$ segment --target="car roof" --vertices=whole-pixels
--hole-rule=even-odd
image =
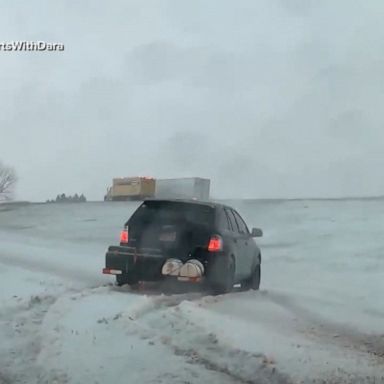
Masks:
[[[213,208],[232,208],[223,204],[210,201],[203,201],[192,199],[145,199],[144,202],[150,202],[154,201],[158,202],[183,203],[187,204],[196,205],[207,206]]]

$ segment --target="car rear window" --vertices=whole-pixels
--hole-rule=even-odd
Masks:
[[[152,223],[161,224],[170,224],[174,225],[187,222],[199,225],[210,226],[213,224],[214,214],[214,210],[212,207],[203,205],[178,202],[151,201],[149,202],[145,202],[136,210],[127,223],[129,226],[133,226]]]

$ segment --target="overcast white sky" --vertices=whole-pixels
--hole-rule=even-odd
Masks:
[[[43,201],[60,193],[85,193],[89,199],[101,199],[114,176],[150,175],[158,177],[199,176],[212,178],[212,195],[219,197],[282,197],[368,195],[384,194],[384,23],[384,3],[380,0],[256,0],[228,1],[220,0],[50,1],[24,1],[3,3],[0,15],[0,41],[29,40],[65,43],[65,52],[0,52],[0,160],[16,168],[19,178],[17,198]]]

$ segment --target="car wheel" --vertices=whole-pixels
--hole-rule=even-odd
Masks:
[[[138,284],[138,279],[132,276],[126,274],[122,274],[120,275],[116,275],[116,284],[117,286],[121,286],[127,284],[131,286]]]
[[[241,287],[243,291],[252,289],[254,290],[258,290],[260,286],[261,276],[261,266],[259,263],[253,270],[252,275],[247,279],[241,283]]]
[[[222,281],[213,285],[213,290],[215,294],[223,294],[231,292],[233,288],[235,276],[235,263],[233,258],[231,257],[227,265],[226,271],[224,272],[222,277],[223,277]]]
[[[254,270],[252,275],[251,278],[250,285],[250,289],[257,290],[259,290],[261,278],[261,266],[259,263]]]

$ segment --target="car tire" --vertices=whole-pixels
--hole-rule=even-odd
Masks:
[[[255,266],[250,277],[241,283],[241,287],[243,291],[249,290],[251,289],[255,290],[259,290],[261,278],[261,265],[259,264]]]
[[[221,282],[216,283],[212,286],[214,294],[223,294],[227,293],[232,292],[235,279],[235,263],[233,258],[232,256],[227,264],[226,270],[223,274],[223,278]]]
[[[118,286],[122,286],[127,284],[131,286],[134,286],[138,284],[138,279],[132,276],[126,274],[122,274],[120,275],[116,275],[116,285]]]
[[[259,263],[254,270],[251,277],[250,284],[250,289],[257,290],[259,290],[261,278],[261,266]]]

